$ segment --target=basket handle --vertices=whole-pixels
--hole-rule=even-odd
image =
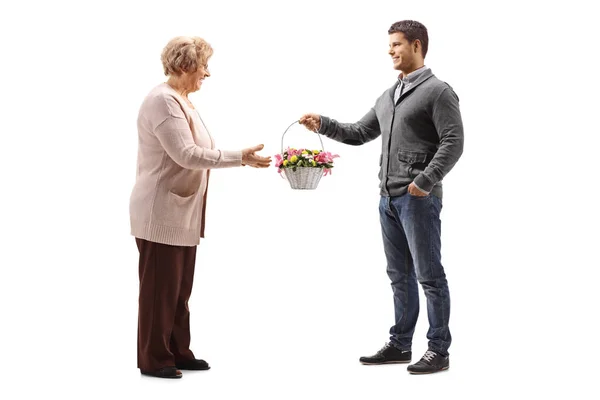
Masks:
[[[284,152],[283,147],[284,140],[284,137],[287,132],[294,124],[299,123],[299,120],[297,120],[288,126],[288,127],[284,132],[282,136],[281,143],[281,154],[285,153]],[[321,137],[318,133],[315,132],[315,133],[318,137],[321,144],[321,150],[324,151],[324,148],[323,143]]]

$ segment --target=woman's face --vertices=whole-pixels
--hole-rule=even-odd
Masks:
[[[190,73],[183,72],[183,77],[186,84],[185,85],[188,92],[196,92],[201,88],[203,80],[210,75],[207,64],[205,65],[201,65],[196,72]]]

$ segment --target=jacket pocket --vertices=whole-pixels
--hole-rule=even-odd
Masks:
[[[381,188],[382,184],[381,182],[383,174],[382,166],[383,154],[380,155],[379,163],[379,167],[378,178],[380,181],[379,187]]]
[[[169,195],[171,195],[175,200],[177,202],[180,204],[184,204],[186,203],[195,196],[196,192],[194,192],[191,194],[183,196],[175,193],[171,191],[169,191]]]
[[[398,158],[400,162],[400,167],[406,177],[413,179],[421,173],[425,168],[429,158],[429,154],[427,152],[409,151],[398,151]]]
[[[398,151],[398,159],[401,161],[410,165],[419,164],[425,164],[427,161],[428,153],[424,152],[408,151]]]
[[[184,197],[177,194],[169,190],[168,194],[167,209],[165,213],[169,221],[171,226],[175,226],[180,228],[189,229],[195,228],[198,223],[199,214],[197,203],[197,191]]]

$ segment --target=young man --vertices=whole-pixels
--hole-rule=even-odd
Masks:
[[[440,216],[442,205],[442,179],[458,161],[463,149],[463,130],[458,97],[450,86],[436,78],[424,64],[428,46],[427,28],[417,21],[405,20],[394,23],[388,31],[390,40],[389,52],[395,69],[401,72],[397,83],[382,94],[373,108],[357,123],[340,123],[333,119],[315,114],[306,114],[299,120],[304,126],[337,141],[352,145],[361,145],[382,135],[382,147],[380,177],[381,181],[380,218],[387,268],[394,293],[395,323],[390,330],[390,341],[374,355],[360,358],[362,364],[407,363],[411,361],[412,338],[419,313],[418,280],[426,295],[429,324],[428,337],[428,349],[420,361],[407,367],[410,373],[432,373],[449,368],[449,349],[451,342],[449,327],[450,299],[447,281],[441,261]]]

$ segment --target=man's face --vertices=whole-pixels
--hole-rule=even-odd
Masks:
[[[415,63],[416,53],[416,41],[411,45],[405,37],[403,33],[398,32],[390,34],[389,51],[390,56],[392,57],[394,69],[402,71],[408,71],[412,70]]]

